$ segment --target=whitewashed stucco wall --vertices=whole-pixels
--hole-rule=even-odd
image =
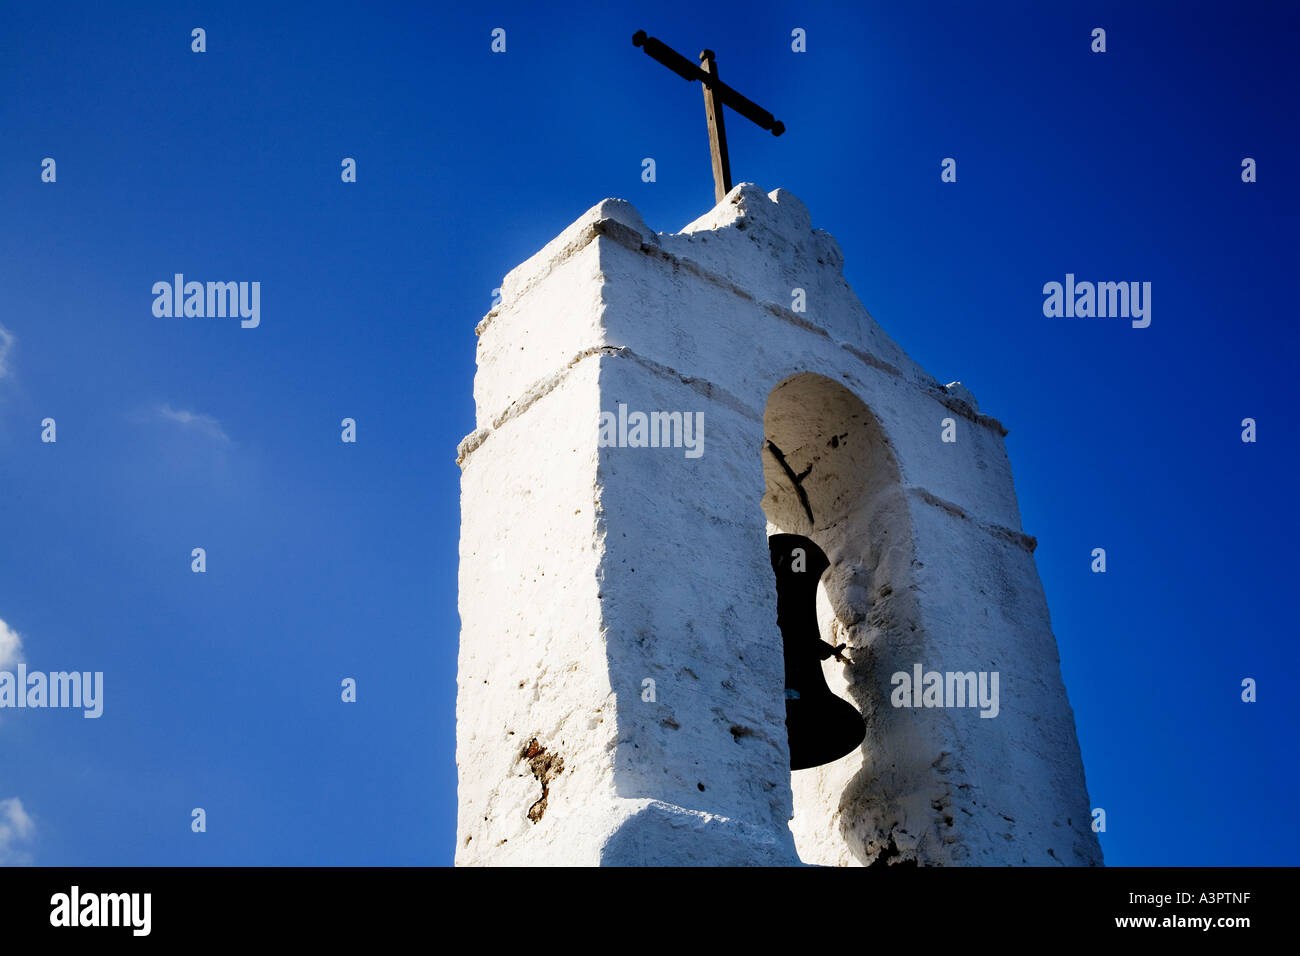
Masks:
[[[962,385],[942,386],[911,361],[871,318],[843,279],[841,250],[791,194],[742,185],[680,234],[657,234],[623,201],[602,201],[505,279],[501,304],[479,324],[476,430],[462,443],[461,636],[457,723],[458,864],[798,863],[853,864],[1100,863],[1073,724],[1029,536],[1023,535],[1000,423],[982,414]],[[833,559],[823,583],[824,630],[849,643],[854,664],[827,666],[830,685],[864,711],[869,732],[861,750],[821,769],[790,773],[785,739],[781,644],[765,536],[776,529],[811,534]],[[1000,714],[983,720],[975,710],[893,708],[889,675],[919,662],[928,669],[1000,671]],[[703,413],[705,453],[694,459],[673,448],[598,447],[597,416],[622,404],[630,410]],[[774,432],[810,466],[809,489],[827,518],[805,527],[762,450]],[[941,418],[957,422],[957,443],[940,442]],[[790,311],[794,288],[805,289],[807,312]]]

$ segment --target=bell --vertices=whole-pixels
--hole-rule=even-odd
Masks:
[[[769,537],[770,557],[777,581],[778,625],[784,638],[786,718],[792,771],[826,764],[846,755],[860,745],[866,735],[863,718],[852,704],[832,694],[823,677],[821,661],[839,654],[839,649],[821,640],[816,614],[817,584],[830,563],[824,552],[808,537],[791,534],[776,534]]]

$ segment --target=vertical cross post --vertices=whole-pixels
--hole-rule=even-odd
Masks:
[[[707,48],[699,54],[699,66],[641,29],[633,35],[633,44],[688,82],[700,81],[703,86],[715,189],[715,203],[720,201],[731,191],[732,185],[728,150],[724,124],[724,106],[730,107],[763,129],[778,137],[785,132],[785,126],[770,113],[721,81],[718,75],[715,54]]]
[[[716,58],[713,51],[706,49],[699,54],[700,69],[711,78],[702,83],[705,104],[715,190],[715,202],[720,202],[732,189],[728,150],[726,140],[721,91],[715,82],[717,78]]]

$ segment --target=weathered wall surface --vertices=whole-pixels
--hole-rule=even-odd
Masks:
[[[923,863],[1100,863],[1074,729],[1029,537],[1023,534],[1000,427],[961,385],[942,386],[912,362],[870,317],[843,280],[841,251],[791,195],[743,185],[679,235],[654,234],[627,203],[606,199],[505,279],[502,304],[480,324],[476,431],[462,443],[461,639],[457,757],[461,779],[457,863],[780,863],[809,862],[846,865],[913,860]],[[849,643],[852,665],[827,664],[828,684],[864,712],[869,732],[861,750],[823,768],[790,775],[785,737],[781,644],[765,536],[778,530],[812,535],[833,560],[821,589],[826,637]],[[891,674],[924,670],[1000,672],[1000,710],[991,720],[972,708],[891,707]],[[703,455],[690,458],[682,448],[600,447],[597,417],[620,407],[703,415]],[[813,520],[763,444],[777,443],[802,481]],[[939,441],[944,417],[956,421],[957,442]],[[804,290],[807,312],[790,311],[795,288]]]

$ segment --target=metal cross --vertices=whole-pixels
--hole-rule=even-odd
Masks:
[[[721,201],[731,190],[732,184],[724,124],[723,107],[728,106],[765,130],[771,130],[774,136],[781,136],[786,127],[771,114],[720,80],[714,52],[706,49],[700,53],[698,66],[657,39],[640,30],[633,35],[633,45],[644,48],[644,52],[689,82],[698,80],[702,83],[709,136],[715,191],[715,202]]]

